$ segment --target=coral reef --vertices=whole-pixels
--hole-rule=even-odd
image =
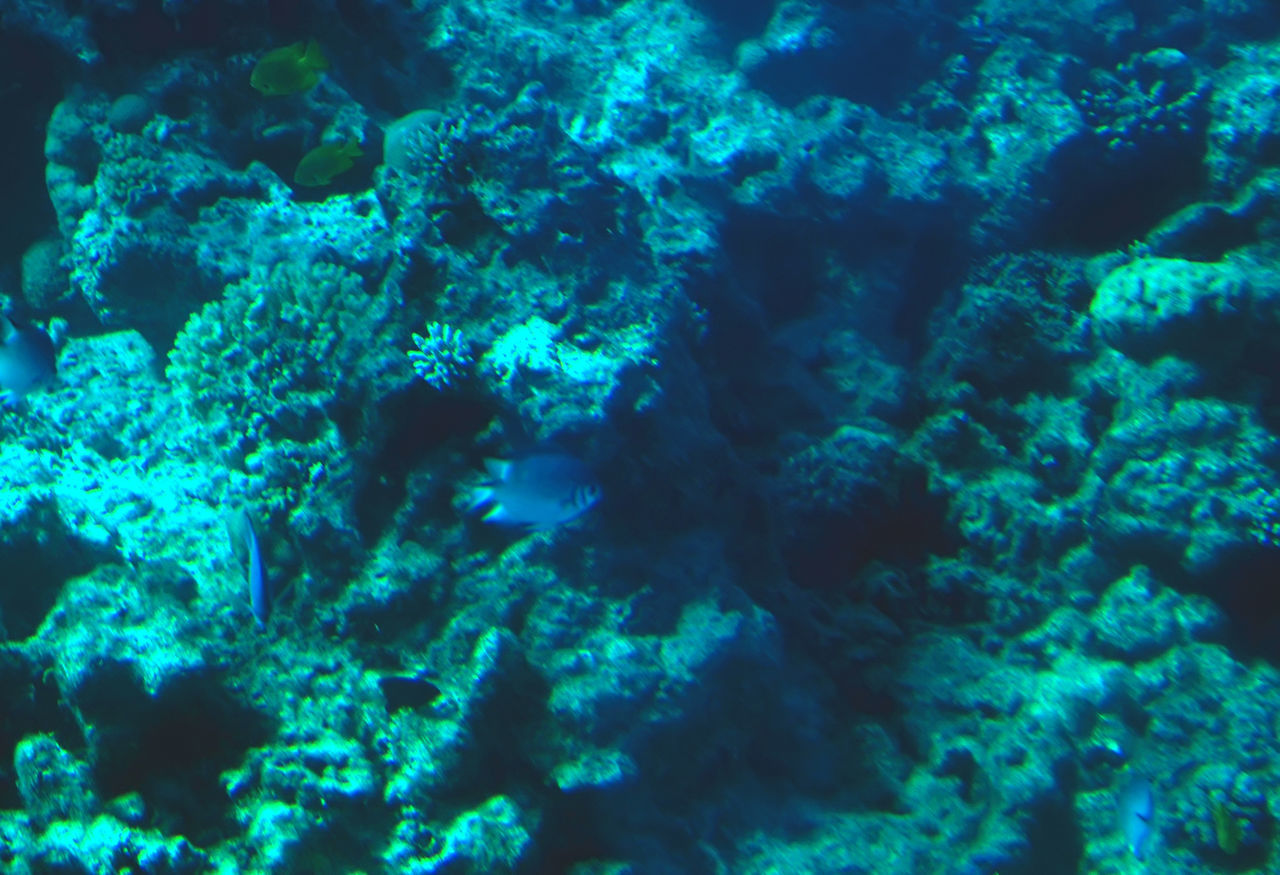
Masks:
[[[0,104],[14,123],[13,203],[0,218],[0,310],[51,331],[58,379],[0,412],[0,863],[5,873],[741,873],[1271,871],[1280,785],[1275,579],[1280,570],[1280,383],[1277,379],[1280,9],[1262,0],[1157,4],[1002,0],[975,5],[818,0],[604,0],[302,4],[0,0]],[[499,528],[472,513],[486,459],[525,459],[554,453],[590,484],[591,510]],[[328,59],[322,74],[268,96],[253,73],[262,57],[302,38]],[[1142,864],[1115,819],[1125,786],[1149,787],[1155,813]],[[343,168],[295,177],[317,144],[344,144]]]

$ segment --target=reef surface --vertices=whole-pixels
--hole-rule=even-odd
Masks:
[[[570,875],[947,873],[953,875],[1275,872],[1280,783],[1280,7],[1266,0],[1040,2],[1036,0],[0,0],[0,313],[0,376],[40,372],[17,338],[51,340],[58,373],[0,408],[0,871],[7,873],[564,873]]]

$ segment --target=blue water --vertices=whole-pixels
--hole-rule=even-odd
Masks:
[[[0,0],[0,389],[10,396],[0,412],[0,872],[615,875],[1274,873],[1280,793],[1280,380],[1280,8],[1264,0],[1193,3],[903,2],[868,0]]]

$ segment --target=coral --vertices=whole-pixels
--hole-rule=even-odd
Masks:
[[[102,815],[90,821],[61,821],[27,843],[25,856],[33,864],[29,872],[72,871],[113,872],[140,871],[157,875],[200,875],[209,871],[210,857],[183,837],[165,838],[157,831],[131,828],[113,817]]]
[[[968,383],[984,398],[999,395],[1017,397],[1048,373],[1084,356],[1083,332],[1078,327],[1080,305],[1092,289],[1074,277],[1074,271],[1063,261],[1026,255],[998,257],[980,268],[981,280],[966,284],[958,293],[956,304],[948,318],[937,323],[938,341],[932,345],[928,367],[946,370],[954,379],[947,384]]]
[[[446,389],[467,375],[474,363],[468,343],[460,330],[438,322],[431,322],[426,327],[426,335],[413,334],[412,338],[417,350],[408,352],[408,356],[416,373],[429,385],[438,390]]]
[[[367,194],[351,194],[316,203],[295,203],[286,184],[261,162],[251,162],[242,170],[229,166],[234,160],[218,149],[229,133],[211,118],[212,110],[178,120],[158,112],[135,133],[118,133],[111,127],[112,105],[106,94],[76,90],[54,109],[46,137],[49,193],[67,249],[65,260],[74,287],[97,318],[107,325],[126,324],[142,332],[155,345],[165,350],[192,310],[217,297],[225,285],[243,278],[251,269],[320,253],[348,268],[368,273],[386,264],[391,248],[386,223],[376,199]],[[208,71],[193,71],[177,61],[163,73],[176,82],[167,100],[206,104],[218,97],[194,86],[209,79]]]
[[[443,840],[443,846],[436,858],[425,861],[425,867],[412,871],[427,872],[447,872],[459,865],[485,872],[504,873],[517,871],[518,864],[529,851],[536,822],[515,800],[505,796],[498,796],[485,801],[473,810],[460,816],[445,829]]]
[[[158,124],[145,136],[115,133],[91,121],[106,112],[105,101],[80,103],[70,98],[53,114],[45,147],[51,161],[50,193],[68,248],[66,260],[72,283],[98,318],[107,325],[127,324],[166,346],[192,307],[213,297],[222,285],[244,267],[202,259],[202,243],[217,222],[198,218],[202,209],[222,199],[256,201],[268,198],[277,181],[259,165],[238,173],[202,150],[164,139],[170,135]],[[167,289],[171,293],[157,297],[155,289]]]
[[[60,239],[46,238],[32,244],[23,254],[21,283],[23,297],[30,306],[37,309],[46,310],[64,301],[70,296],[68,274],[62,263],[64,247]]]
[[[646,385],[640,374],[655,364],[658,329],[655,318],[606,332],[592,344],[581,343],[590,338],[562,338],[563,329],[536,315],[500,335],[480,360],[480,373],[490,390],[519,409],[525,421],[543,437],[585,428],[604,421],[609,404],[628,402],[640,407],[653,402],[653,396],[662,391],[655,385]]]
[[[1147,367],[1110,352],[1096,360],[1090,379],[1096,396],[1119,402],[1106,431],[1097,438],[1086,478],[1089,512],[1105,524],[1094,532],[1094,545],[1165,562],[1176,556],[1184,568],[1195,573],[1205,573],[1242,546],[1253,544],[1265,527],[1275,505],[1273,498],[1280,486],[1275,470],[1280,444],[1251,405],[1197,397],[1190,390],[1203,377],[1194,367],[1168,356]]]
[[[1089,310],[1100,336],[1121,351],[1145,358],[1170,353],[1200,357],[1220,357],[1240,348],[1240,341],[1260,320],[1275,321],[1266,311],[1275,309],[1273,303],[1264,307],[1264,302],[1275,300],[1275,293],[1267,295],[1255,285],[1253,272],[1235,263],[1207,263],[1165,258],[1141,258],[1111,271],[1099,286]],[[1228,337],[1236,339],[1229,344],[1223,340]]]
[[[333,263],[282,264],[270,269],[257,267],[244,279],[227,287],[221,300],[211,302],[189,320],[176,341],[166,372],[179,397],[203,417],[219,444],[244,456],[258,446],[286,440],[309,442],[325,431],[317,417],[331,417],[339,404],[358,408],[364,399],[376,393],[384,382],[379,360],[368,360],[363,353],[383,345],[393,309],[389,300],[368,293],[360,276]]]
[[[98,806],[90,781],[88,765],[73,758],[49,733],[25,737],[17,746],[14,753],[14,764],[19,792],[22,796],[25,808],[36,826],[43,828],[56,820],[74,820],[92,816]]]
[[[1097,636],[1095,644],[1098,650],[1108,656],[1129,661],[1139,661],[1165,652],[1183,637],[1183,628],[1178,620],[1189,621],[1193,618],[1188,610],[1181,618],[1173,608],[1179,600],[1172,592],[1159,592],[1156,583],[1145,569],[1137,568],[1124,578],[1115,582],[1103,593],[1095,613],[1093,625]]]
[[[301,845],[327,831],[343,828],[342,819],[373,799],[376,788],[374,773],[360,744],[327,730],[309,729],[306,738],[295,739],[295,743],[251,752],[244,765],[223,775],[229,796],[235,801],[237,817],[253,840],[260,866],[273,868],[296,860]]]
[[[205,422],[210,438],[232,466],[249,474],[241,495],[272,522],[286,519],[294,537],[319,549],[310,559],[323,567],[326,557],[349,556],[356,544],[352,504],[358,483],[356,460],[369,452],[379,433],[376,403],[407,380],[395,361],[395,340],[406,316],[390,294],[370,294],[360,276],[335,264],[316,262],[308,264],[282,263],[271,269],[259,267],[193,316],[177,338],[167,371],[178,399]]]
[[[1271,163],[1270,156],[1280,132],[1280,80],[1276,77],[1280,64],[1280,51],[1273,45],[1264,44],[1239,48],[1230,63],[1216,73],[1208,130],[1208,153],[1205,163],[1216,192],[1229,198],[1258,173],[1260,167]]]
[[[389,127],[383,160],[396,172],[384,175],[381,188],[399,213],[398,224],[404,235],[470,247],[496,233],[504,246],[519,257],[580,267],[582,250],[588,246],[593,257],[601,258],[625,245],[617,233],[625,218],[628,200],[589,152],[567,135],[558,123],[556,107],[540,84],[531,84],[498,111],[475,107],[463,117],[453,118],[430,112],[415,112]]]
[[[1154,160],[1150,149],[1181,149],[1203,137],[1207,120],[1205,110],[1209,89],[1186,54],[1171,48],[1161,48],[1134,55],[1111,71],[1096,69],[1090,71],[1089,82],[1081,89],[1079,97],[1084,116],[1094,135],[1113,153],[1144,154],[1145,160]]]

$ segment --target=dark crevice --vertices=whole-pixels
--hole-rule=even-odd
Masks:
[[[1228,621],[1227,637],[1224,642],[1237,660],[1245,664],[1261,659],[1280,665],[1280,589],[1274,586],[1274,581],[1280,578],[1280,547],[1259,545],[1234,551],[1210,573],[1194,577],[1183,574],[1160,578],[1181,590],[1201,593],[1215,602],[1224,612]]]
[[[787,529],[791,533],[782,549],[790,579],[803,588],[823,590],[842,586],[870,564],[880,562],[901,566],[920,565],[931,555],[953,554],[959,545],[958,537],[946,521],[947,505],[944,497],[929,494],[923,473],[904,478],[897,496],[888,495],[883,484],[868,482],[866,491],[856,505],[836,511],[810,513],[788,522]]]
[[[725,224],[723,235],[724,252],[730,263],[732,283],[760,303],[769,322],[775,325],[803,316],[811,310],[823,284],[823,252],[817,244],[824,235],[814,223],[737,211]]]
[[[56,684],[44,668],[17,648],[0,648],[0,699],[4,704],[4,718],[0,720],[0,811],[22,809],[23,803],[18,792],[13,767],[15,746],[26,736],[39,733],[52,733],[64,750],[77,751],[84,749],[84,738],[70,711],[61,701]]]
[[[1203,140],[1147,147],[1128,157],[1117,157],[1098,136],[1081,135],[1058,150],[1051,158],[1041,196],[1051,206],[1043,218],[1040,231],[1045,244],[1064,245],[1086,251],[1101,251],[1124,247],[1143,237],[1168,215],[1198,198],[1206,183]]]
[[[0,640],[22,640],[34,634],[56,602],[64,584],[71,579],[88,573],[101,563],[115,558],[114,554],[78,540],[63,528],[56,509],[50,503],[35,511],[39,519],[30,521],[27,536],[0,543],[0,568],[5,569],[0,581]]]
[[[0,139],[0,165],[6,169],[0,178],[0,247],[0,266],[12,263],[34,242],[54,228],[55,216],[46,190],[44,149],[45,128],[53,108],[62,96],[61,76],[57,65],[59,56],[42,43],[0,31],[0,116],[5,122],[5,136]]]
[[[1082,826],[1076,814],[1070,794],[1065,789],[1048,795],[1032,804],[1029,809],[1030,821],[1027,828],[1028,841],[1030,846],[1025,865],[1012,867],[1006,871],[1028,875],[1073,875],[1081,871],[1085,844]],[[1072,782],[1067,776],[1059,775],[1058,787],[1070,787]]]
[[[406,498],[408,475],[431,454],[449,442],[474,436],[491,420],[493,410],[475,398],[465,395],[443,394],[420,381],[415,381],[408,389],[390,396],[384,403],[383,415],[389,424],[387,436],[368,466],[365,478],[355,498],[355,515],[360,536],[366,544],[376,541]]]
[[[132,665],[115,661],[96,666],[75,692],[75,701],[86,723],[93,727],[91,761],[97,786],[104,799],[136,791],[145,799],[151,826],[172,834],[181,834],[203,847],[239,835],[241,829],[230,819],[230,803],[220,778],[222,772],[238,764],[249,749],[264,744],[272,734],[268,719],[232,698],[209,672],[195,672],[173,679],[153,696],[144,690]]]
[[[171,15],[165,11],[162,0],[139,0],[126,11],[115,7],[96,7],[91,16],[91,34],[102,55],[112,67],[137,63],[141,59],[167,59],[181,52],[220,46],[227,38],[229,22],[222,4],[215,2],[198,2],[184,5],[182,15]]]

